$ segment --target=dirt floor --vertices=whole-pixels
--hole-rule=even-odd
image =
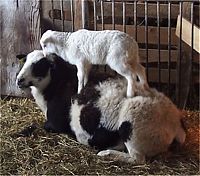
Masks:
[[[146,164],[137,166],[121,162],[113,161],[108,158],[99,157],[96,155],[97,151],[86,146],[80,144],[68,137],[63,135],[48,133],[43,130],[44,116],[33,101],[29,99],[8,98],[6,99],[1,99],[1,118],[0,123],[1,127],[0,134],[0,150],[1,160],[0,175],[48,175],[94,175],[146,175],[150,174],[181,175],[195,175],[200,174],[199,167],[199,111],[185,111],[184,123],[187,130],[187,136],[185,144],[181,147],[176,148],[166,153],[147,160]],[[27,132],[34,131],[27,137],[23,137],[19,132],[25,129]]]

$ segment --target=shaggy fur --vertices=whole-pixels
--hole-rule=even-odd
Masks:
[[[46,58],[47,62],[51,62],[48,73],[43,79],[47,81],[47,76],[49,81],[46,85],[45,89],[40,90],[39,82],[34,85],[34,81],[32,85],[40,94],[47,103],[47,119],[48,127],[54,131],[72,134],[80,143],[94,147],[101,150],[97,155],[102,156],[109,155],[116,159],[137,164],[145,162],[145,157],[151,157],[167,150],[171,143],[175,140],[182,144],[185,139],[185,132],[181,123],[181,113],[171,101],[163,94],[154,89],[144,90],[138,85],[136,92],[136,96],[132,98],[126,98],[126,80],[120,78],[116,79],[107,79],[95,85],[89,85],[84,88],[81,94],[73,96],[75,91],[72,88],[77,85],[72,81],[76,74],[76,70],[59,57],[55,55],[51,55]],[[26,72],[31,73],[32,63],[40,62],[44,56],[30,53],[27,57],[27,61],[17,77],[17,84],[24,85],[18,81],[23,78],[25,83],[33,80],[36,78],[30,79],[30,75],[26,78]],[[127,148],[128,154],[115,149],[122,145],[122,149]],[[63,76],[64,70],[67,70],[69,77]],[[37,102],[38,96],[33,95]],[[66,83],[61,88],[62,82]],[[90,91],[94,91],[94,93],[90,95]],[[83,97],[86,97],[86,101],[83,101]],[[43,51],[33,51],[40,53]],[[50,94],[46,93],[48,89]]]
[[[144,67],[139,63],[138,46],[135,40],[127,34],[119,31],[114,30],[94,31],[90,31],[83,29],[72,33],[68,32],[60,32],[48,30],[42,36],[40,43],[44,52],[45,56],[51,53],[55,53],[63,58],[70,63],[76,65],[78,70],[77,74],[78,78],[78,92],[79,94],[88,81],[88,75],[92,64],[108,65],[114,70],[121,75],[125,77],[128,83],[127,86],[127,90],[126,94],[128,98],[134,96],[134,94],[136,83],[136,76],[138,76],[140,81],[144,88],[148,88]]]

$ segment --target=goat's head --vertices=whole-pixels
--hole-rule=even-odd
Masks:
[[[23,62],[24,62],[22,67],[20,71],[17,76],[16,83],[18,87],[22,89],[27,88],[31,87],[29,86],[34,86],[42,90],[43,89],[48,85],[51,79],[50,74],[50,69],[51,69],[53,64],[52,61],[45,57],[44,56],[42,50],[36,50],[26,55],[17,55],[16,57]]]

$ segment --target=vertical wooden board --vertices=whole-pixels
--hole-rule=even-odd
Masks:
[[[187,102],[190,88],[190,82],[192,71],[192,66],[191,49],[187,44],[181,41],[181,43],[179,43],[178,47],[181,52],[180,51],[179,57],[177,60],[177,72],[176,91],[176,103],[178,106],[181,109],[185,107]],[[186,18],[186,19],[190,20],[191,16],[191,2],[184,2],[183,5],[183,10],[182,17]],[[185,26],[182,26],[182,30],[183,32],[183,27]]]
[[[39,43],[40,35],[40,25],[39,4],[39,0],[28,0],[30,1],[22,0],[7,0],[5,1],[1,1],[0,12],[1,10],[1,50],[0,54],[1,64],[1,95],[5,95],[20,96],[24,95],[22,91],[19,90],[15,84],[16,75],[19,69],[19,64],[15,56],[20,53],[28,53],[35,49],[39,49],[40,47]]]
[[[186,43],[191,47],[192,35],[192,26],[191,22],[190,22],[184,18],[182,18],[182,40]],[[193,47],[199,54],[200,52],[200,44],[199,46],[200,40],[200,30],[195,24],[193,27]],[[180,14],[177,19],[176,35],[179,37],[180,37],[180,28],[181,24],[179,23],[181,23]]]
[[[75,1],[74,8],[75,6],[75,15],[74,19],[75,21],[75,31],[79,29],[82,29],[82,1]]]

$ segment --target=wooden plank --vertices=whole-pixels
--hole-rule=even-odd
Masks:
[[[158,81],[159,79],[159,72],[158,68],[148,68],[148,73],[149,79],[148,77],[149,82],[160,82]],[[161,79],[161,83],[168,83],[168,71],[169,73],[168,69],[161,69],[160,72],[161,76],[160,81]],[[171,80],[170,79],[171,83],[171,84],[175,84],[176,82],[176,77],[177,71],[173,69],[170,70]]]
[[[53,18],[58,20],[62,20],[61,14],[61,10],[57,9],[51,9],[49,12],[49,16],[52,20]],[[71,21],[71,14],[70,10],[64,10],[63,13],[64,20],[69,21]]]
[[[148,3],[148,18],[157,18],[157,5],[155,4]],[[137,17],[144,17],[145,13],[145,7],[144,3],[138,2],[137,5]],[[160,4],[160,17],[164,18],[168,18],[168,4]],[[126,5],[126,16],[133,17],[134,17],[134,13],[133,8],[134,10],[134,4],[129,2],[127,2]],[[176,19],[179,13],[178,8],[179,10],[179,5],[177,4],[172,4],[171,7],[171,11],[172,11],[171,15],[171,19]],[[106,17],[111,16],[112,12],[111,14],[112,4],[109,2],[104,2],[104,8],[105,12],[104,16]],[[122,3],[120,2],[116,2],[115,5],[115,16],[118,17],[122,17]],[[101,9],[100,8],[100,4],[98,1],[97,5],[97,9]],[[101,10],[98,10],[97,13],[98,16],[101,16],[100,11]]]
[[[60,1],[56,0],[53,1],[49,0],[40,0],[41,4],[41,29],[42,33],[49,29],[60,31],[62,30],[62,26],[61,9],[61,5]],[[65,1],[63,0],[63,5],[64,11],[63,15],[64,17],[64,30],[67,31],[72,31],[72,26],[70,8],[70,1]],[[53,10],[52,8],[53,6]]]
[[[2,14],[1,19],[1,50],[0,54],[1,66],[1,95],[5,95],[22,96],[23,92],[18,89],[15,83],[16,75],[19,69],[19,63],[16,58],[16,55],[20,53],[27,53],[33,50],[39,48],[40,30],[40,25],[39,4],[39,0],[23,1],[25,0],[6,0],[1,2],[0,10]]]
[[[197,64],[200,64],[200,54],[196,52],[194,52],[193,58],[193,62]]]
[[[149,63],[154,62],[158,62],[159,55],[158,51],[159,52],[157,49],[148,49],[148,59]],[[161,62],[168,62],[168,50],[160,50],[160,53]],[[146,61],[146,50],[144,49],[139,49],[140,61],[141,63],[145,63]],[[171,50],[171,59],[170,57],[171,62],[175,62],[177,61],[178,51],[176,50]]]
[[[74,2],[75,6],[75,15],[74,19],[75,23],[75,31],[79,29],[82,29],[82,1],[76,1]]]
[[[191,46],[192,36],[192,25],[189,21],[184,18],[182,18],[182,40],[188,44],[190,46]],[[194,36],[193,40],[194,44],[193,42],[193,47],[199,54],[200,52],[200,30],[195,24],[194,27],[193,32]],[[180,15],[178,15],[177,21],[176,34],[179,38],[180,36],[180,26],[181,24]]]
[[[148,27],[148,40],[149,44],[158,44],[157,33],[157,27],[149,26]],[[168,29],[164,27],[160,27],[160,34],[161,32],[160,40],[160,44],[167,45],[168,45]],[[140,43],[145,43],[145,27],[143,26],[138,26],[137,29],[137,34],[138,34],[137,38],[137,42]],[[175,28],[171,28],[171,44],[173,45],[177,45],[178,41],[178,39],[176,35],[175,34]],[[132,36],[134,36],[135,32],[135,27],[132,25],[126,25],[126,33],[127,33]],[[115,29],[118,30],[123,31],[123,25],[115,25]],[[112,24],[105,24],[105,29],[112,29]],[[98,24],[97,27],[98,30],[101,30],[101,24]]]

